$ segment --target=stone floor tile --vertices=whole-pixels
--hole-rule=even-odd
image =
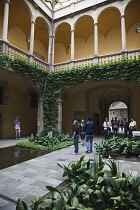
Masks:
[[[22,183],[22,184],[15,187],[15,188],[25,192],[29,191],[32,187],[32,185],[26,183]]]

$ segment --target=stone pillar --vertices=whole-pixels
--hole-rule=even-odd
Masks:
[[[54,66],[53,68],[54,60],[54,36],[50,35],[49,38],[48,54],[48,59],[49,67],[49,71],[54,71]]]
[[[63,102],[60,96],[58,102],[59,103],[58,106],[58,111],[59,115],[58,120],[58,131],[61,132],[62,132],[62,102]]]
[[[94,26],[94,56],[96,56],[97,58],[98,54],[98,23],[95,23]]]
[[[121,30],[122,44],[122,58],[127,58],[126,45],[126,33],[125,20],[125,15],[122,15],[121,18]]]
[[[9,12],[9,8],[10,0],[5,0],[4,15],[3,23],[2,38],[3,41],[8,42],[7,38],[8,34],[8,26]]]
[[[72,30],[71,31],[71,60],[74,60],[74,47],[75,49],[74,42],[74,32],[76,31]]]
[[[75,30],[71,30],[71,46],[70,44],[71,52],[71,69],[74,65],[74,62],[73,64],[74,58],[75,45],[74,40],[74,34]]]
[[[34,36],[35,26],[35,22],[33,21],[31,21],[31,25],[30,36],[30,44],[29,53],[32,54],[33,54],[34,46]]]
[[[98,63],[98,23],[94,23],[94,63]]]
[[[38,106],[37,121],[37,134],[41,134],[40,133],[43,129],[43,97],[42,96],[38,98]]]
[[[51,61],[51,48],[52,36],[50,34],[49,39],[48,52],[48,62],[50,65]]]

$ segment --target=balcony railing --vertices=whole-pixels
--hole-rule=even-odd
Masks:
[[[86,58],[81,59],[67,62],[59,63],[54,65],[54,71],[70,69],[72,67],[82,67],[87,66],[98,63],[100,64],[116,61],[118,61],[125,58],[125,59],[129,59],[140,58],[140,49],[135,49],[137,50],[132,50],[120,52],[110,54],[102,55],[96,57]]]
[[[81,67],[88,66],[99,63],[100,64],[107,63],[113,61],[118,61],[125,58],[126,59],[130,59],[139,58],[140,56],[140,49],[136,49],[134,50],[124,51],[120,52],[103,55],[98,56],[94,57],[80,59],[66,62],[58,63],[53,65],[53,69],[54,71],[65,70],[69,69],[73,67]],[[23,59],[33,63],[39,66],[45,68],[43,69],[49,70],[49,64],[44,61],[12,45],[1,40],[0,41],[0,52],[4,52],[5,53],[10,57],[14,58],[15,57],[19,57]]]
[[[21,49],[14,46],[1,40],[0,41],[0,52],[2,52],[6,53],[9,57],[13,58],[18,57],[30,62],[35,64],[39,66],[45,68],[43,69],[49,70],[49,66],[48,63],[47,63],[44,61],[36,57],[35,56],[28,53],[22,50]]]

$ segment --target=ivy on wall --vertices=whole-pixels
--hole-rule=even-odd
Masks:
[[[97,64],[89,66],[74,68],[67,70],[60,71],[54,72],[48,72],[42,68],[41,68],[22,59],[18,58],[11,58],[7,56],[0,52],[0,66],[6,69],[10,67],[15,71],[23,75],[27,78],[31,80],[44,91],[44,87],[47,78],[47,85],[45,90],[44,99],[44,124],[45,126],[49,125],[56,126],[58,118],[58,97],[62,90],[69,88],[78,84],[87,82],[92,81],[115,80],[120,81],[136,83],[140,84],[140,59],[126,60],[122,60],[115,62],[110,62],[106,64]]]

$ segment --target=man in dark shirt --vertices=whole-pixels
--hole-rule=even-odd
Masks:
[[[89,115],[88,120],[89,121],[85,123],[86,138],[86,145],[87,149],[86,153],[88,153],[92,152],[92,145],[94,133],[94,122],[91,121],[91,117]]]
[[[78,155],[79,154],[78,151],[78,145],[79,137],[80,129],[78,125],[78,121],[76,120],[74,120],[73,127],[73,136],[72,137],[74,141],[74,145],[75,151],[71,154],[74,155]]]
[[[127,137],[128,136],[129,126],[128,120],[125,118],[124,121],[124,136]]]

